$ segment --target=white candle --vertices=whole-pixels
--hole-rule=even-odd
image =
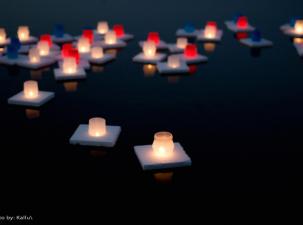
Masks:
[[[24,97],[28,99],[33,99],[38,97],[39,90],[38,89],[38,83],[35,81],[31,81],[33,80],[24,82]]]
[[[40,58],[40,54],[38,49],[37,48],[33,48],[29,50],[29,59],[30,63],[35,64],[35,63],[39,63],[41,59]]]
[[[39,54],[42,56],[48,56],[50,51],[50,49],[49,45],[47,41],[39,41],[37,45],[38,51],[39,49]]]
[[[187,38],[181,37],[179,38],[177,38],[177,47],[181,49],[185,49],[185,48],[188,43],[188,42]]]
[[[156,54],[156,44],[153,42],[151,41],[147,41],[143,43],[143,52],[145,57],[149,58],[153,58]]]
[[[109,28],[108,23],[105,21],[100,21],[97,26],[97,32],[100,34],[106,34],[108,32]]]
[[[303,34],[303,20],[297,20],[295,23],[295,27],[294,28],[296,33],[299,34]]]
[[[157,132],[154,136],[154,140],[152,146],[154,154],[158,157],[167,157],[173,154],[174,146],[173,140],[173,136],[171,133],[167,132]]]
[[[63,64],[62,66],[64,75],[65,74],[73,74],[77,72],[77,66],[76,59],[71,57],[67,57],[63,59]]]
[[[103,58],[104,55],[103,50],[101,47],[93,47],[91,50],[91,57],[95,59],[99,59]]]
[[[104,136],[106,133],[106,120],[104,118],[96,117],[95,118],[91,118],[89,121],[89,125],[88,132],[90,136],[97,137]]]
[[[176,68],[180,67],[181,62],[180,61],[180,57],[176,55],[171,55],[173,56],[169,56],[168,59],[168,67],[172,68]]]
[[[5,43],[6,39],[6,32],[4,28],[0,28],[0,44]]]
[[[27,41],[29,39],[30,35],[29,27],[27,26],[20,26],[18,29],[17,34],[18,32],[18,37],[20,41]]]
[[[77,47],[79,52],[82,53],[89,53],[91,48],[90,42],[89,39],[82,37],[78,40]]]
[[[116,33],[113,31],[108,31],[105,35],[104,37],[106,45],[107,44],[115,44],[117,41]]]
[[[204,31],[204,36],[208,39],[212,39],[216,37],[217,29],[215,26],[212,26],[206,25]]]

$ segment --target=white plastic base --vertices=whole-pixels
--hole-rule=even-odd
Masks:
[[[69,140],[70,144],[77,144],[85,146],[95,146],[112,147],[115,145],[121,131],[121,127],[119,126],[106,126],[107,133],[104,136],[96,137],[89,136],[88,131],[88,125],[82,124],[81,123],[77,129]]]
[[[261,41],[257,42],[255,42],[250,38],[246,39],[242,39],[241,38],[240,43],[247,46],[251,48],[260,48],[269,47],[273,46],[273,42],[270,41],[265,39],[261,39]]]
[[[152,58],[149,58],[145,57],[144,53],[141,53],[132,58],[134,62],[143,63],[156,64],[156,63],[161,61],[165,59],[166,58],[166,54],[159,53],[155,53],[157,54]]]
[[[167,43],[161,40],[160,41],[156,46],[158,50],[166,50],[168,47]],[[146,41],[141,41],[140,40],[139,45],[142,49],[143,46],[143,43]]]
[[[27,58],[27,56],[23,55],[18,55],[18,58],[14,59],[10,59],[5,55],[6,56],[1,56],[0,59],[0,64],[8,65],[11,66],[15,65],[21,60],[23,60]]]
[[[189,72],[189,68],[185,62],[183,60],[180,65],[180,67],[176,68],[172,68],[168,66],[167,62],[158,62],[157,64],[157,68],[160,74],[178,74],[187,73]]]
[[[134,35],[130,34],[125,34],[121,37],[118,37],[119,40],[125,41],[129,41],[133,39],[134,37]]]
[[[178,54],[179,57],[188,64],[196,64],[206,62],[208,61],[208,57],[198,54],[196,57],[190,58],[184,56],[184,54]]]
[[[23,91],[15,95],[8,99],[8,104],[17,105],[27,106],[34,107],[38,107],[44,104],[53,98],[54,98],[55,94],[52,92],[39,91],[38,97],[34,99],[28,99],[24,97],[24,93]]]
[[[179,37],[184,37],[193,38],[197,37],[198,33],[199,35],[199,30],[195,30],[194,32],[187,32],[183,29],[178,29],[176,32],[176,36]]]
[[[49,66],[55,63],[56,63],[56,59],[48,57],[42,57],[39,63],[34,63],[36,64],[30,63],[28,56],[27,58],[21,59],[17,62],[17,65],[23,67],[30,69],[34,69],[34,70]]]
[[[85,79],[86,77],[86,73],[84,69],[82,68],[78,68],[77,72],[73,74],[64,74],[62,70],[63,69],[54,69],[54,73],[56,81],[57,80],[70,80]]]
[[[30,44],[34,44],[34,43],[38,42],[38,38],[32,36],[30,37],[29,38],[29,39],[25,41],[21,41],[20,39],[21,44],[26,45]]]
[[[62,37],[57,37],[53,35],[52,34],[52,39],[54,43],[61,44],[74,41],[74,37],[69,34],[64,34],[64,36]]]
[[[204,34],[204,30],[200,30],[202,31],[197,35],[197,39],[198,41],[211,42],[220,42],[222,38],[223,34],[223,31],[221,30],[217,30],[216,35],[215,37],[211,38],[206,37]]]
[[[101,58],[99,59],[91,58],[93,57],[89,56],[86,58],[90,63],[94,64],[98,64],[100,65],[105,64],[115,59],[115,56],[111,54],[103,54],[105,55]]]
[[[184,52],[184,49],[180,48],[178,48],[176,44],[167,44],[167,46],[170,52],[173,53],[180,53]]]
[[[172,155],[167,157],[160,157],[154,154],[152,147],[152,145],[134,146],[134,150],[143,170],[147,170],[164,169],[180,167],[190,166],[192,163],[190,158],[186,153],[183,148],[179,143],[174,143],[174,150]]]
[[[127,45],[124,41],[117,39],[116,43],[114,44],[106,44],[105,41],[101,41],[100,44],[100,46],[104,49],[110,49],[123,48]]]
[[[10,39],[9,38],[7,39],[3,42],[0,43],[0,47],[3,47],[9,44],[10,44]]]
[[[255,30],[255,28],[249,24],[248,24],[247,28],[238,28],[236,24],[237,23],[235,23],[232,21],[225,21],[225,24],[230,31],[235,32],[250,32],[254,30]]]
[[[297,44],[295,43],[294,45],[296,49],[298,54],[299,54],[300,57],[303,57],[303,44]]]

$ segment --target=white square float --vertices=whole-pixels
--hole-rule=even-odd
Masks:
[[[134,35],[130,34],[126,34],[128,33],[124,34],[124,35],[120,37],[116,37],[119,39],[123,41],[129,41],[133,39],[134,37]]]
[[[8,55],[3,55],[5,56],[0,56],[0,64],[8,65],[11,66],[16,65],[18,61],[23,60],[27,58],[27,56],[23,55],[17,55],[19,56],[15,59],[11,59],[6,56]]]
[[[207,57],[203,55],[198,54],[197,56],[189,58],[190,57],[185,57],[184,54],[177,54],[180,58],[188,64],[196,64],[206,62],[208,61],[208,57]]]
[[[273,42],[266,39],[263,39],[263,38],[259,41],[258,42],[254,41],[250,38],[246,38],[248,39],[242,39],[241,38],[240,43],[247,46],[251,48],[260,48],[269,47],[273,46]]]
[[[147,57],[143,54],[145,53],[140,53],[134,57],[133,56],[133,60],[134,62],[143,63],[155,64],[160,61],[164,60],[166,58],[166,54],[161,53],[157,53],[152,57]]]
[[[303,37],[303,33],[297,33],[295,29],[289,25],[287,28],[287,26],[282,30],[285,35],[292,37],[302,38]]]
[[[56,80],[70,80],[85,79],[86,77],[86,73],[84,69],[80,67],[78,67],[76,72],[71,74],[66,74],[62,72],[64,71],[60,68],[58,69],[54,69],[54,75]]]
[[[173,53],[180,53],[184,52],[184,48],[178,48],[176,44],[167,44],[167,46],[170,52]]]
[[[82,68],[87,70],[90,69],[90,64],[86,58],[80,58],[79,64],[78,67]],[[56,58],[60,61],[58,63],[60,68],[61,66],[62,68],[63,62],[61,55],[60,55]]]
[[[115,145],[121,131],[121,127],[119,126],[106,126],[106,134],[103,136],[94,137],[96,136],[90,136],[88,131],[89,129],[89,125],[83,124],[81,124],[77,129],[69,140],[70,144],[77,144],[87,146],[95,146],[112,147]]]
[[[39,91],[39,93],[38,97],[31,99],[26,98],[24,92],[24,91],[21,92],[15,95],[8,99],[8,104],[17,105],[34,107],[38,107],[44,104],[53,98],[54,98],[55,94],[53,92]]]
[[[186,153],[180,143],[174,143],[174,151],[172,155],[168,157],[159,157],[155,154],[151,145],[134,146],[134,150],[143,170],[165,169],[172,168],[190,166],[192,163],[190,158]]]
[[[303,58],[303,44],[294,43],[295,48],[296,48],[297,52],[301,58],[302,56]]]
[[[61,44],[69,42],[72,42],[74,39],[74,37],[69,34],[64,34],[63,37],[57,37],[53,35],[51,36],[54,43]]]
[[[35,63],[31,63],[28,56],[19,60],[18,61],[16,64],[17,65],[26,68],[30,69],[34,69],[34,70],[49,66],[55,63],[56,63],[56,59],[49,57],[41,57],[40,62]]]
[[[124,41],[117,39],[115,43],[111,44],[106,43],[105,41],[100,41],[100,46],[104,49],[109,49],[122,48],[126,46],[127,45]]]
[[[178,29],[176,32],[176,36],[179,37],[185,37],[192,38],[196,38],[199,32],[199,30],[196,30],[192,32],[188,32],[183,29]]]
[[[223,31],[221,30],[217,30],[216,33],[215,37],[210,38],[206,36],[204,30],[201,30],[197,36],[197,40],[199,41],[210,42],[220,42],[222,38],[223,35]]]
[[[225,24],[230,31],[235,32],[250,32],[254,30],[255,30],[255,28],[249,24],[248,25],[246,28],[238,28],[235,22],[231,21],[225,21]]]
[[[34,43],[38,42],[38,38],[31,36],[26,40],[20,40],[21,44],[25,45],[34,44]]]
[[[87,58],[90,63],[95,64],[105,64],[115,59],[115,56],[111,54],[104,54],[102,58],[94,58],[90,56]]]
[[[161,40],[160,41],[158,44],[156,44],[157,49],[160,50],[166,50],[168,47],[167,43]],[[142,48],[145,41],[140,41],[139,44],[140,48],[141,46]]]
[[[160,74],[174,74],[187,73],[189,72],[189,68],[187,64],[183,61],[181,61],[179,66],[176,68],[169,67],[168,62],[158,62],[157,64],[157,68]]]

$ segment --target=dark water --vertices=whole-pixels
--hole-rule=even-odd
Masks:
[[[58,214],[51,216],[58,206],[66,206],[73,202],[78,209],[95,204],[96,216],[105,208],[111,210],[132,210],[129,204],[139,198],[138,207],[147,207],[151,199],[160,206],[169,207],[180,198],[187,201],[187,206],[180,204],[181,211],[194,202],[206,207],[205,199],[228,199],[224,207],[242,195],[253,201],[254,197],[260,198],[260,206],[266,194],[281,196],[290,190],[295,191],[293,178],[299,178],[298,172],[301,168],[298,157],[301,149],[302,121],[303,110],[302,105],[303,92],[302,61],[298,56],[290,40],[279,31],[279,26],[295,15],[302,15],[303,1],[225,1],[221,0],[196,1],[190,0],[179,3],[172,1],[105,1],[89,0],[85,1],[57,0],[43,2],[30,0],[26,1],[5,1],[0,4],[5,7],[0,14],[0,24],[13,35],[19,24],[29,25],[33,34],[37,35],[51,31],[54,23],[64,23],[67,30],[76,36],[86,26],[95,26],[98,20],[108,20],[110,24],[123,23],[129,32],[135,34],[135,38],[125,49],[118,53],[117,60],[103,68],[93,68],[85,81],[76,83],[59,83],[54,80],[53,68],[40,72],[31,72],[24,69],[0,67],[1,150],[0,154],[2,195],[10,197],[6,207],[11,203],[11,213],[28,213],[40,218],[39,210],[55,221]],[[209,56],[209,62],[199,66],[193,75],[166,77],[154,74],[142,65],[132,63],[131,58],[140,50],[136,42],[144,39],[148,31],[159,31],[162,38],[169,43],[175,41],[175,30],[188,21],[202,28],[207,20],[216,20],[224,32],[223,41],[211,52],[205,51],[203,44],[199,44],[199,51]],[[194,162],[192,167],[155,174],[142,171],[133,151],[133,146],[152,143],[153,134],[160,130],[172,131],[175,140],[181,143]],[[122,133],[115,147],[107,151],[103,148],[75,147],[67,142],[79,123],[85,123],[93,116],[104,116],[110,124],[122,126]],[[262,50],[258,56],[252,55],[249,49],[239,44],[225,27],[223,22],[239,11],[243,12],[262,32],[264,36],[274,42],[274,47]],[[9,97],[21,90],[23,82],[31,78],[38,80],[41,89],[56,92],[56,98],[37,111],[26,110],[25,108],[8,106],[6,102]],[[44,209],[50,202],[55,203],[53,211]],[[79,204],[79,199],[88,201],[83,205]],[[108,201],[114,206],[108,208]]]

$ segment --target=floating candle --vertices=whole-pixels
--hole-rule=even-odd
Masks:
[[[117,37],[115,32],[113,31],[108,31],[105,35],[104,40],[105,38],[105,44],[107,44],[111,45],[116,43],[117,41]]]
[[[303,20],[296,20],[294,27],[295,31],[295,33],[299,34],[303,34]]]
[[[69,51],[73,49],[73,45],[70,43],[65,43],[65,45],[64,43],[62,47],[61,54],[62,58],[69,57],[70,55],[69,56]]]
[[[0,28],[0,44],[2,44],[6,42],[6,37],[7,39],[6,35],[6,32],[4,28]]]
[[[204,29],[204,36],[208,39],[214,39],[216,37],[217,31],[217,23],[212,21],[211,21],[207,23]]]
[[[77,64],[75,58],[69,57],[65,58],[64,57],[63,62],[62,69],[64,74],[73,74],[77,72]]]
[[[239,16],[237,20],[236,24],[238,28],[244,29],[248,27],[248,20],[246,16]]]
[[[90,44],[93,44],[94,39],[94,35],[92,30],[90,30],[86,29],[88,30],[83,30],[82,37],[87,38],[88,39]]]
[[[149,32],[148,34],[147,41],[151,41],[155,43],[157,46],[160,42],[160,36],[158,32]]]
[[[194,44],[188,44],[185,49],[184,52],[184,56],[187,58],[193,58],[197,56],[198,54],[197,46]]]
[[[179,56],[177,55],[173,55],[168,57],[168,62],[167,60],[168,67],[173,68],[179,68],[181,64],[181,61]]]
[[[188,43],[188,42],[187,38],[181,37],[179,38],[177,38],[177,44],[176,42],[177,47],[181,49],[185,49],[185,48]]]
[[[42,40],[44,41],[39,41],[37,45],[37,49],[39,50],[39,54],[42,56],[48,56],[50,51],[50,46],[48,41]]]
[[[44,34],[40,36],[40,41],[44,41],[48,43],[49,47],[50,48],[51,48],[53,43],[52,42],[52,38],[50,34]]]
[[[125,34],[124,28],[122,24],[117,24],[113,26],[113,29],[116,34],[116,35],[118,38],[124,36]]]
[[[29,40],[30,36],[30,34],[29,27],[27,26],[20,26],[18,29],[17,33],[18,35],[19,40],[21,41],[25,41]]]
[[[98,33],[103,35],[108,32],[109,28],[108,23],[105,21],[100,21],[99,23],[98,21],[97,30]]]
[[[89,53],[90,51],[91,46],[90,41],[89,39],[85,37],[81,37],[78,41],[77,46],[79,52],[82,53]]]
[[[94,47],[91,49],[91,57],[94,59],[101,59],[104,55],[103,49],[100,47],[96,47],[98,46]]]
[[[91,118],[89,121],[88,131],[89,135],[93,137],[97,137],[104,136],[106,133],[106,120],[104,118],[96,117],[95,118]]]
[[[144,42],[143,45],[143,50],[144,56],[148,58],[152,58],[155,57],[156,53],[156,46],[154,42],[152,41],[146,41],[148,42]]]
[[[38,89],[38,83],[35,81],[29,80],[31,81],[28,81],[24,82],[24,97],[28,99],[33,99],[38,97],[39,90]]]
[[[154,136],[154,140],[152,146],[153,150],[155,155],[161,157],[166,157],[170,156],[173,152],[174,149],[173,136],[171,133],[163,131],[164,132],[157,132]]]
[[[33,48],[29,50],[29,59],[30,63],[31,63],[35,64],[40,62],[41,61],[40,57],[40,53],[38,49],[39,48]]]

